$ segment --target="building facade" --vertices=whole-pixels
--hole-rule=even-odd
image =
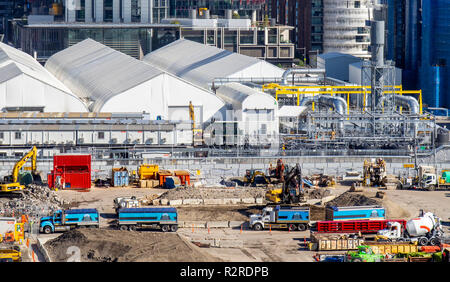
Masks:
[[[414,0],[410,1],[402,0],[390,0],[388,3],[388,15],[389,21],[388,42],[390,51],[388,57],[396,62],[397,66],[404,69],[403,74],[403,84],[405,89],[421,89],[423,93],[423,97],[424,103],[430,107],[450,107],[450,98],[448,94],[450,90],[449,80],[450,74],[450,51],[448,47],[450,43],[450,0]]]
[[[257,11],[258,19],[262,19],[263,12],[265,0],[168,0],[170,4],[170,17],[185,18],[189,17],[190,10],[195,9],[199,12],[199,9],[207,9],[212,14],[217,15],[220,17],[224,17],[226,13],[226,10],[231,9],[237,11],[240,17],[251,17],[253,11]]]

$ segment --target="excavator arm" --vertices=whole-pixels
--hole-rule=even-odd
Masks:
[[[31,163],[32,163],[31,168],[32,172],[36,172],[36,168],[37,150],[36,146],[32,146],[34,147],[24,156],[16,163],[13,169],[12,176],[12,180],[13,182],[17,182],[18,180],[18,175],[20,170],[31,157]]]

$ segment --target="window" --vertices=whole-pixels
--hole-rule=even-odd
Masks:
[[[21,139],[22,135],[21,137],[21,132],[15,132],[15,139],[19,139],[17,140]]]
[[[98,132],[98,139],[104,139],[105,137],[104,136],[104,132]]]

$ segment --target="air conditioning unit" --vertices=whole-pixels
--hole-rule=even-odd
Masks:
[[[154,141],[153,138],[148,138],[145,143],[148,144],[153,144]]]
[[[117,142],[117,138],[113,138],[109,141],[113,144],[116,144]]]
[[[161,138],[161,144],[165,144],[167,140],[165,139],[167,138]]]
[[[82,144],[84,143],[84,138],[78,138],[78,139],[77,143]]]
[[[141,142],[141,140],[139,139],[137,139],[135,140],[134,141],[135,144],[140,144]]]

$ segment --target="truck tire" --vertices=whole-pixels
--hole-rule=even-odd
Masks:
[[[425,246],[428,245],[428,238],[424,237],[420,237],[418,240],[418,244],[421,246]]]
[[[308,228],[307,227],[305,224],[298,224],[298,231],[304,231]]]
[[[428,191],[435,191],[436,188],[435,185],[431,185],[428,187]]]
[[[124,225],[120,225],[119,229],[123,231],[128,230],[128,226]]]
[[[178,226],[176,225],[171,225],[170,228],[171,233],[172,232],[176,232],[178,230]]]
[[[256,231],[260,231],[264,228],[263,227],[260,223],[256,223],[253,227],[254,230]]]
[[[288,229],[290,230],[288,231],[293,231],[297,230],[297,226],[294,224],[289,224]]]
[[[137,226],[135,225],[129,225],[128,227],[129,231],[136,231],[137,230]]]
[[[167,224],[161,226],[161,230],[164,232],[168,232],[170,229],[169,225],[165,225]]]
[[[45,234],[49,234],[52,233],[52,228],[49,226],[45,226],[43,230]]]
[[[356,258],[351,261],[353,262],[361,262],[363,261],[359,258]]]
[[[432,246],[438,246],[440,245],[440,241],[439,239],[434,237],[435,238],[431,238],[429,241],[429,244]]]

